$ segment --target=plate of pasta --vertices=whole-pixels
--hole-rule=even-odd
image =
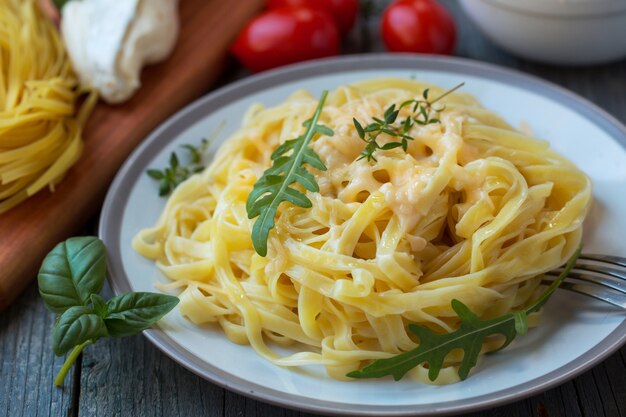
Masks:
[[[563,291],[546,291],[543,274],[565,264],[583,243],[585,252],[625,256],[626,199],[614,190],[626,187],[626,129],[601,109],[561,88],[523,74],[463,59],[378,55],[368,55],[306,63],[251,77],[216,91],[187,107],[162,125],[127,160],[110,188],[102,213],[99,232],[109,251],[109,279],[115,292],[160,290],[180,297],[178,308],[145,334],[159,349],[192,371],[228,389],[272,403],[313,412],[380,416],[450,414],[490,407],[537,393],[579,374],[617,349],[626,339],[626,321],[620,313],[599,302]],[[195,165],[166,198],[160,197],[155,167],[183,164],[171,154],[207,138],[204,155],[193,154],[194,163],[205,157],[206,167]]]

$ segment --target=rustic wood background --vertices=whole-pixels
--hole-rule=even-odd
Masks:
[[[0,314],[0,416],[23,417],[48,416],[143,416],[280,417],[314,417],[309,414],[268,405],[227,391],[192,374],[162,354],[141,336],[122,339],[103,340],[87,348],[62,389],[53,388],[53,380],[64,359],[53,356],[50,339],[54,316],[44,309],[35,285],[31,285],[12,307]],[[537,396],[491,410],[471,414],[470,417],[561,417],[626,417],[626,346],[604,362],[577,378]],[[593,101],[626,123],[626,60],[608,65],[572,69],[540,65],[518,59],[499,49],[483,37],[463,13],[455,0],[443,0],[444,4],[452,11],[457,21],[459,38],[456,55],[519,69],[559,84]],[[382,5],[374,2],[374,12],[364,17],[345,44],[345,53],[351,53],[383,50],[379,40],[376,22]],[[232,71],[219,82],[224,84],[248,74],[234,65]],[[94,232],[97,218],[85,230]]]
[[[163,120],[189,102],[202,95],[220,76],[230,44],[239,30],[264,4],[264,0],[240,0],[233,4],[217,0],[184,0],[180,6],[180,19],[186,24],[182,26],[175,50],[167,61],[147,68],[142,75],[142,87],[131,99],[122,105],[110,106],[100,101],[90,116],[84,132],[85,144],[82,157],[66,174],[53,193],[42,191],[22,203],[19,207],[0,215],[0,266],[0,311],[10,304],[32,280],[38,269],[37,263],[60,241],[78,232],[85,223],[98,212],[111,179],[134,148]],[[201,48],[197,47],[207,39],[211,40]],[[24,258],[33,260],[25,263]]]

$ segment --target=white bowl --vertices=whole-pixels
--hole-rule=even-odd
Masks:
[[[626,0],[461,0],[461,4],[470,17],[490,39],[502,47],[517,55],[534,60],[554,64],[579,65],[605,63],[626,57]]]

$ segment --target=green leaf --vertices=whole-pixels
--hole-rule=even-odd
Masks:
[[[385,122],[386,124],[390,124],[394,123],[399,113],[399,111],[395,109],[395,104],[391,106],[385,111],[384,116]]]
[[[362,126],[358,121],[357,119],[353,117],[353,123],[355,126],[358,135],[363,141],[365,138],[365,134],[364,130]]]
[[[177,305],[180,300],[176,297],[163,294],[144,292],[134,292],[120,295],[109,300],[107,304],[108,312],[104,320],[109,334],[116,337],[128,336],[133,335],[151,326],[173,309]]]
[[[174,152],[172,152],[169,163],[170,163],[171,168],[175,171],[176,169],[179,165],[179,160],[177,154]]]
[[[188,150],[190,157],[190,162],[193,164],[199,164],[201,161],[202,157],[200,152],[197,148],[192,145],[188,144],[186,144],[182,145],[182,147]]]
[[[386,150],[388,150],[396,148],[403,146],[402,143],[398,142],[391,142],[382,146],[381,149]]]
[[[56,6],[58,10],[61,10],[64,6],[66,4],[72,0],[53,0],[54,5]]]
[[[165,196],[169,194],[171,192],[172,188],[172,183],[166,180],[165,180],[161,182],[159,188],[159,196]]]
[[[455,299],[452,303],[452,307],[462,321],[459,329],[451,333],[443,334],[438,334],[425,327],[411,324],[408,329],[419,338],[420,347],[387,359],[378,360],[362,369],[348,373],[347,376],[354,378],[376,378],[391,375],[395,380],[399,380],[411,369],[425,362],[429,364],[429,380],[434,381],[437,377],[444,363],[446,356],[454,349],[464,349],[464,355],[458,372],[462,380],[466,378],[470,370],[476,363],[483,342],[486,337],[496,334],[502,334],[505,338],[504,344],[508,344],[514,339],[516,334],[512,314],[508,314],[497,319],[486,321],[481,320],[462,303]]]
[[[405,135],[408,131],[409,131],[413,124],[412,119],[409,117],[407,117],[403,123],[402,126],[402,130]]]
[[[103,286],[106,270],[106,251],[103,243],[96,237],[87,236],[71,238],[57,245],[44,259],[38,275],[39,292],[47,308],[56,313],[62,313],[71,307],[81,305],[86,306],[90,301],[91,294],[99,293]]]
[[[380,130],[381,127],[380,124],[374,123],[367,125],[364,129],[365,132],[368,133],[374,132]]]
[[[103,318],[107,315],[108,311],[108,308],[106,302],[103,297],[98,294],[92,294],[90,298],[91,300],[92,307],[95,313],[101,317]]]
[[[251,237],[256,252],[262,256],[267,256],[267,242],[270,230],[275,227],[274,219],[279,205],[283,202],[289,202],[295,205],[305,208],[311,207],[312,203],[304,193],[291,187],[293,183],[298,183],[308,190],[314,192],[319,190],[314,176],[307,171],[303,165],[307,164],[320,170],[327,170],[317,154],[308,145],[316,134],[331,136],[335,134],[332,130],[318,123],[328,91],[324,91],[313,116],[303,124],[307,130],[297,138],[289,140],[280,145],[272,154],[273,165],[265,171],[262,177],[257,181],[248,197],[246,204],[247,214],[250,219],[258,217],[254,224]]]
[[[317,125],[316,128],[317,133],[330,137],[334,136],[334,131],[328,127],[323,125]]]
[[[148,176],[156,180],[160,180],[164,178],[165,176],[163,172],[159,170],[155,169],[149,169],[145,172],[147,172]]]
[[[399,107],[400,108],[404,108],[406,106],[410,104],[414,104],[415,102],[415,100],[411,99],[412,100],[407,100],[401,103]]]
[[[54,352],[58,357],[64,354],[69,350],[89,340],[100,338],[108,335],[106,327],[102,318],[96,314],[89,307],[81,306],[75,306],[66,310],[60,317],[53,331],[52,342]]]
[[[517,333],[517,334],[522,335],[526,334],[528,330],[528,322],[526,313],[523,311],[517,311],[512,313],[515,321],[515,329]]]
[[[409,324],[409,330],[419,338],[419,346],[414,349],[386,359],[376,360],[362,369],[350,372],[346,375],[353,378],[377,378],[390,375],[396,380],[400,379],[411,369],[423,363],[428,363],[429,373],[429,378],[432,382],[437,378],[447,356],[453,349],[461,349],[464,353],[459,369],[459,376],[462,380],[467,378],[471,369],[476,365],[480,351],[486,338],[498,334],[504,336],[504,343],[496,350],[501,350],[512,342],[518,334],[525,334],[528,328],[527,315],[540,309],[546,302],[573,268],[581,251],[580,247],[569,261],[559,276],[539,298],[534,304],[522,310],[505,314],[497,318],[486,320],[481,319],[459,300],[452,300],[451,305],[461,321],[459,328],[451,333],[438,334],[426,327],[413,324]]]
[[[426,109],[423,105],[419,110],[420,115],[423,117],[423,121],[427,122],[428,118],[428,114]]]

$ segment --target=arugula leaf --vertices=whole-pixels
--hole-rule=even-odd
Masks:
[[[75,306],[68,309],[60,316],[53,332],[52,340],[53,350],[57,356],[61,356],[75,346],[82,344],[88,340],[97,339],[108,335],[107,329],[102,318],[96,314],[91,308],[83,306]]]
[[[108,313],[104,319],[107,328],[111,336],[119,337],[133,335],[149,327],[158,321],[178,304],[179,300],[177,297],[161,294],[141,292],[123,294],[110,299],[107,304],[108,309]]]
[[[327,169],[315,151],[307,146],[316,134],[333,136],[334,132],[329,128],[318,123],[328,91],[324,91],[312,118],[302,123],[306,130],[299,138],[288,140],[279,146],[271,156],[273,165],[265,171],[261,178],[257,181],[247,199],[246,208],[249,220],[258,217],[254,224],[252,232],[252,239],[255,250],[261,256],[267,256],[267,241],[270,231],[275,225],[274,220],[278,207],[282,202],[286,201],[303,208],[310,208],[312,204],[308,197],[301,191],[290,186],[295,183],[299,183],[307,190],[313,192],[320,191],[313,175],[305,169],[304,163],[323,171]]]
[[[497,318],[489,320],[482,320],[460,301],[455,299],[450,304],[461,320],[460,328],[451,333],[441,334],[436,333],[426,327],[413,324],[409,325],[409,330],[419,338],[419,347],[390,358],[377,360],[361,369],[350,372],[346,376],[359,379],[368,378],[377,378],[391,375],[396,381],[401,379],[409,370],[425,362],[429,365],[429,378],[432,382],[437,378],[447,355],[454,349],[462,349],[464,353],[459,369],[459,377],[463,380],[467,378],[471,369],[475,366],[484,341],[487,337],[498,334],[503,335],[505,339],[503,343],[496,351],[503,349],[511,343],[518,334],[525,334],[528,328],[527,314],[537,311],[544,305],[566,277],[574,266],[581,252],[581,246],[571,258],[561,273],[535,303],[525,309],[509,313]]]
[[[39,271],[38,278],[39,291],[48,309],[56,313],[62,313],[72,306],[81,305],[85,306],[89,303],[91,294],[100,292],[104,282],[106,266],[106,253],[103,243],[97,238],[88,236],[71,238],[57,245],[45,258]]]

